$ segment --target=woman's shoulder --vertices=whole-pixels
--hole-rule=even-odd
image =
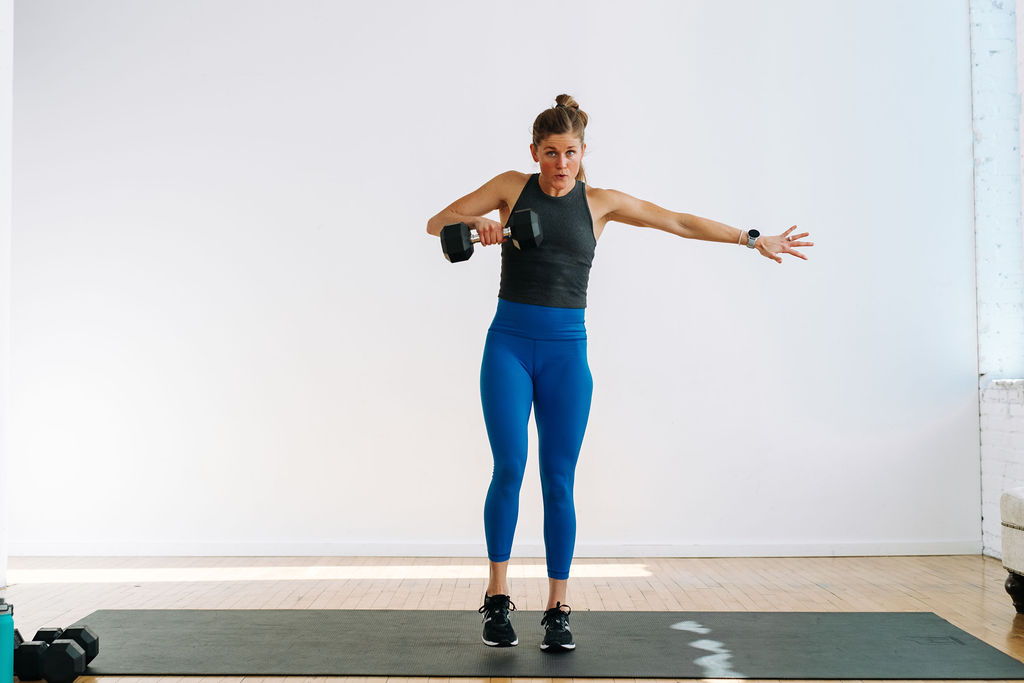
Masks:
[[[514,190],[519,191],[523,188],[530,178],[530,174],[513,170],[509,170],[495,176],[486,184],[500,188],[504,192],[508,192]]]
[[[588,184],[586,187],[586,195],[588,203],[595,220],[597,220],[615,212],[623,206],[625,200],[632,199],[623,192],[609,188],[597,188]]]
[[[496,181],[515,184],[517,183],[521,184],[528,181],[532,174],[522,172],[513,170],[509,170],[502,173],[495,177]]]
[[[601,203],[610,201],[615,190],[595,187],[589,184],[585,184],[586,196],[591,203]]]
[[[496,184],[502,197],[503,203],[510,207],[514,206],[518,198],[526,186],[532,174],[520,172],[520,171],[511,170],[500,174],[490,181]]]

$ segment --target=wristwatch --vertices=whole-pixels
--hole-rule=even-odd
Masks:
[[[760,232],[756,229],[750,229],[748,232],[748,236],[746,246],[752,249],[755,247],[755,243],[757,239],[760,235]]]

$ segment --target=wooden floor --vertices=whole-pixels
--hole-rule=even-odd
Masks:
[[[10,558],[7,587],[0,595],[15,605],[15,624],[27,638],[42,626],[65,626],[97,609],[477,609],[482,602],[487,565],[476,558],[314,558]],[[999,560],[981,556],[931,556],[927,557],[666,559],[662,558],[575,559],[567,600],[574,610],[929,611],[996,648],[1024,662],[1024,615],[1017,615],[1003,587],[1006,574]],[[547,586],[542,559],[514,559],[510,567],[511,595],[519,610],[543,610]],[[79,678],[79,683],[143,681],[150,683],[189,681],[236,683],[270,679],[238,678],[110,678]],[[434,683],[450,679],[298,679],[273,679],[293,683],[303,680],[371,681],[377,683],[419,680]],[[596,679],[608,683],[621,683],[621,679]],[[531,641],[521,632],[521,647]],[[453,683],[477,680],[454,678]]]

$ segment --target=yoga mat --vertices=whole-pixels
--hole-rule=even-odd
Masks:
[[[552,678],[556,677],[842,679],[1003,679],[1024,678],[1024,664],[928,612],[697,612],[573,611],[569,621],[577,643],[576,651],[556,654],[540,652],[542,612],[513,611],[510,616],[520,641],[516,648],[490,648],[481,643],[481,616],[474,611],[398,610],[100,610],[76,623],[90,625],[100,636],[100,654],[91,664],[86,675],[238,675],[510,677]]]

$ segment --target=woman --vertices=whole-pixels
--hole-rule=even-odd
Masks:
[[[745,231],[689,214],[672,212],[618,191],[586,186],[582,160],[585,153],[584,131],[588,118],[571,96],[563,94],[534,120],[531,153],[540,170],[532,175],[508,170],[456,201],[428,221],[427,232],[438,237],[444,225],[462,222],[478,232],[481,246],[503,243],[498,309],[487,334],[481,369],[481,400],[495,466],[484,506],[485,533],[491,574],[480,612],[484,614],[483,642],[490,646],[512,646],[519,643],[507,613],[515,607],[509,596],[507,569],[518,512],[518,498],[527,458],[527,429],[531,408],[536,409],[549,598],[541,624],[546,630],[540,649],[551,652],[575,649],[565,602],[576,528],[573,498],[574,473],[589,414],[593,384],[587,361],[584,314],[589,273],[597,241],[609,221],[659,229],[686,238],[745,245],[780,263],[783,253],[807,259],[793,247],[814,245],[800,240],[809,233],[790,236],[796,225],[777,236],[761,236],[757,230]],[[514,211],[529,208],[538,214],[544,241],[538,248],[518,250],[503,235],[503,228]],[[497,209],[501,222],[484,217]]]

